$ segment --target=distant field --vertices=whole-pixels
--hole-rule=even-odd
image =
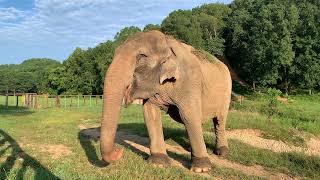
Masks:
[[[92,136],[88,136],[84,133],[87,128],[100,126],[101,107],[91,108],[56,108],[35,110],[22,108],[17,110],[12,107],[6,109],[1,105],[0,110],[0,179],[104,179],[208,179],[216,177],[226,179],[267,179],[271,177],[276,178],[299,178],[320,179],[320,112],[320,95],[308,96],[290,96],[287,104],[279,104],[279,114],[270,120],[264,113],[266,101],[262,95],[252,95],[247,98],[242,105],[235,103],[230,111],[227,125],[230,149],[230,153],[225,159],[221,159],[212,154],[215,145],[213,132],[211,133],[212,123],[209,121],[203,125],[205,132],[204,136],[213,165],[211,171],[207,174],[194,174],[187,169],[190,156],[181,146],[188,149],[189,143],[183,126],[173,121],[168,116],[163,115],[164,132],[166,141],[169,147],[169,156],[173,158],[177,164],[168,168],[157,168],[145,162],[148,152],[143,142],[147,136],[147,132],[143,119],[140,106],[132,105],[123,110],[118,130],[125,135],[120,136],[121,146],[125,151],[124,158],[120,161],[104,168],[100,160],[99,140]],[[97,129],[90,129],[97,132]]]

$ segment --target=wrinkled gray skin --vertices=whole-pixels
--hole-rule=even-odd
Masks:
[[[122,150],[115,147],[114,142],[120,111],[122,100],[125,99],[126,104],[130,104],[134,99],[144,99],[143,109],[145,122],[147,127],[151,143],[150,145],[151,155],[148,161],[159,166],[166,166],[170,164],[170,160],[167,155],[160,114],[160,110],[165,111],[176,121],[184,124],[189,137],[192,151],[192,161],[191,170],[198,172],[207,172],[211,167],[203,137],[202,123],[209,118],[213,121],[215,129],[217,147],[216,152],[219,155],[226,155],[228,151],[228,145],[225,133],[225,126],[231,95],[231,78],[227,67],[221,62],[217,60],[211,62],[204,60],[203,56],[195,55],[194,50],[191,46],[185,44],[165,35],[158,31],[149,31],[151,32],[138,33],[128,40],[117,49],[112,63],[107,72],[105,80],[104,93],[104,101],[103,118],[101,126],[101,149],[103,161],[110,162],[118,160],[122,157]]]

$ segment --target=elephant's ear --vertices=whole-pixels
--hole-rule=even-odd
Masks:
[[[160,84],[162,84],[166,82],[167,81],[174,81],[179,79],[179,69],[175,60],[176,59],[176,55],[172,48],[170,48],[172,52],[172,55],[161,64],[160,79]]]

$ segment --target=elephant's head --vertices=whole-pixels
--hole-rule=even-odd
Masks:
[[[114,56],[113,61],[106,74],[104,84],[104,95],[103,118],[101,125],[101,151],[103,160],[110,162],[120,159],[122,155],[122,151],[114,147],[115,136],[121,108],[122,100],[125,96],[126,103],[128,104],[137,98],[146,99],[152,96],[157,92],[157,88],[167,81],[175,80],[178,79],[178,69],[176,61],[176,55],[167,38],[164,34],[158,31],[151,31],[149,32],[139,33],[130,38],[117,49]]]

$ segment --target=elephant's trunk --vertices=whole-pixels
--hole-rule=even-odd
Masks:
[[[111,65],[110,66],[106,74],[104,82],[104,93],[103,118],[101,124],[101,130],[100,145],[102,157],[104,160],[108,161],[107,157],[111,156],[115,149],[114,144],[116,132],[118,124],[118,121],[120,117],[120,112],[125,89],[126,89],[132,78],[134,63],[129,61],[131,60],[124,56],[125,53],[121,53],[118,49],[115,54],[116,54]],[[110,162],[111,161],[109,157]]]

